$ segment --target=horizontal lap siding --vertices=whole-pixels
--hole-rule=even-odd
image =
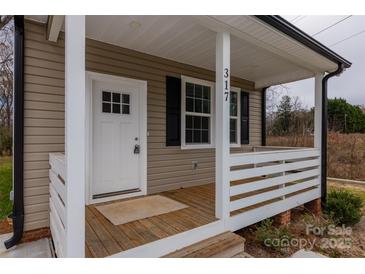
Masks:
[[[45,41],[45,29],[43,26],[26,21],[25,26],[25,42],[24,61],[25,65],[24,69],[25,73],[24,96],[25,100],[24,105],[25,109],[24,126],[24,191],[25,213],[25,230],[29,230],[49,226],[49,185],[48,172],[49,168],[48,159],[49,152],[64,152],[64,55],[63,40],[56,44]]]
[[[86,52],[86,65],[89,70],[104,73],[117,75],[144,80],[147,80],[147,100],[148,104],[147,108],[148,116],[147,130],[149,131],[147,156],[148,162],[147,180],[149,193],[186,186],[209,183],[214,182],[214,158],[212,150],[201,150],[183,151],[177,147],[165,147],[165,140],[166,136],[165,129],[165,79],[166,75],[174,76],[178,77],[182,74],[209,80],[213,80],[214,75],[211,72],[184,65],[124,49],[114,46],[95,41],[88,41]],[[192,169],[192,160],[199,162],[197,171]]]
[[[166,75],[178,77],[185,75],[211,81],[214,81],[214,72],[171,61],[96,41],[88,40],[86,51],[86,66],[88,70],[138,79],[147,80],[148,122],[147,127],[149,132],[148,143],[148,192],[152,193],[181,187],[214,182],[214,150],[210,149],[194,150],[182,150],[178,147],[166,147],[165,142],[166,135],[165,106],[166,91],[165,86],[165,79]],[[262,95],[258,92],[251,92],[250,127],[250,145],[259,145],[261,141],[261,111],[260,107]],[[254,89],[252,83],[241,79],[232,79],[232,85],[248,90]],[[195,171],[192,167],[192,161],[198,161],[198,166]]]
[[[207,80],[214,81],[214,72],[156,57],[92,40],[86,40],[86,70],[138,79],[147,80],[148,122],[147,128],[149,132],[148,143],[148,193],[183,187],[214,182],[214,150],[210,149],[196,150],[182,150],[178,147],[165,147],[165,79],[166,75],[178,77],[185,75]],[[42,224],[48,224],[48,152],[64,151],[64,51],[62,38],[57,44],[45,41],[45,27],[34,23],[26,22],[25,63],[25,139],[26,209],[28,213],[26,217],[26,228],[33,228]],[[261,115],[261,96],[259,92],[250,92],[250,145],[260,145],[261,129],[260,123]],[[246,90],[253,90],[253,84],[245,80],[233,78],[231,84]],[[197,170],[192,170],[192,161],[198,161],[198,166]]]
[[[249,122],[250,120],[249,129],[249,137],[250,145],[256,146],[260,146],[261,144],[261,106],[262,102],[261,100],[262,96],[262,92],[250,92],[249,103]]]

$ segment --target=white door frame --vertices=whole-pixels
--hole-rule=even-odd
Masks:
[[[86,204],[92,204],[137,196],[146,195],[147,193],[147,81],[133,79],[117,76],[86,71],[86,150],[86,194]],[[140,165],[141,191],[113,196],[94,199],[92,193],[93,171],[92,173],[93,163],[93,102],[92,93],[94,80],[106,81],[116,83],[134,85],[138,87],[138,90],[141,94],[139,102],[139,119],[140,141],[141,152],[140,153]]]

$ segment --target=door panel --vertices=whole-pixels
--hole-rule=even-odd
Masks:
[[[137,87],[130,84],[123,84],[104,81],[93,81],[93,168],[93,173],[92,194],[97,195],[141,189],[140,176],[140,154],[134,152],[135,145],[140,145],[140,139],[139,124],[140,120],[138,108],[140,97]]]

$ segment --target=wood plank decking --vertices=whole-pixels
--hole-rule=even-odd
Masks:
[[[96,210],[95,205],[86,206],[86,257],[106,257],[116,253],[167,237],[207,224],[216,220],[215,215],[215,203],[214,184],[205,185],[163,192],[159,194],[173,199],[188,205],[188,208],[124,224],[115,226],[100,213]]]
[[[217,258],[246,257],[250,257],[244,250],[245,239],[238,235],[231,232],[226,232],[210,238],[169,254],[163,257],[170,258]]]

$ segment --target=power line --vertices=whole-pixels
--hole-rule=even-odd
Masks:
[[[348,19],[352,17],[354,15],[350,15],[343,18],[329,26],[323,29],[312,35],[313,37],[331,28]],[[361,31],[356,33],[334,43],[328,46],[331,47],[335,46],[337,45],[348,40],[356,37],[364,33],[365,33],[365,29]],[[296,21],[295,23],[305,18],[307,16],[296,16],[295,18],[290,21],[292,22]]]
[[[332,47],[341,43],[348,40],[358,36],[364,33],[365,33],[365,30],[363,30],[361,31],[356,33],[348,37],[334,43],[329,46],[330,47]]]
[[[352,15],[348,16],[345,16],[347,17],[343,18],[340,20],[325,28],[312,35],[313,37],[331,28],[344,21],[352,17]]]

